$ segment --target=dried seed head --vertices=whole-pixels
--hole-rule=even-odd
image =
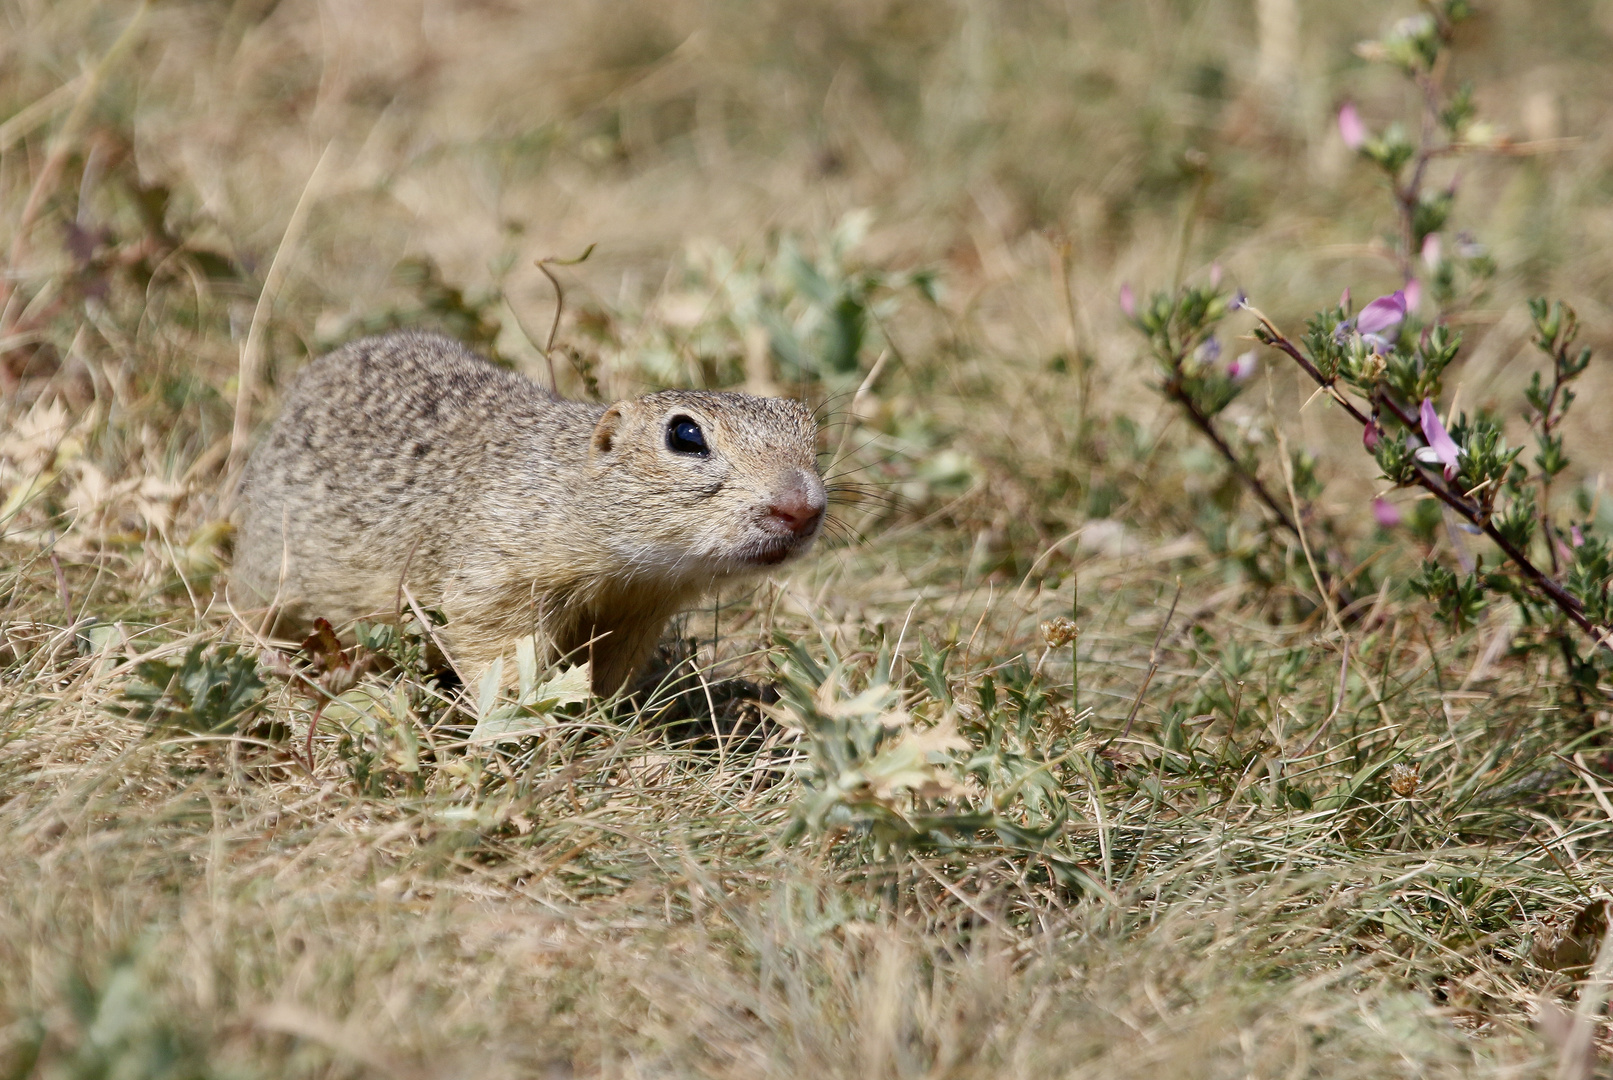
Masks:
[[[1075,640],[1079,632],[1075,623],[1069,618],[1061,616],[1042,623],[1040,627],[1042,636],[1048,647],[1057,648],[1068,645]]]
[[[323,691],[333,697],[338,697],[350,690],[356,685],[358,674],[357,665],[335,668],[320,675],[316,681]]]
[[[260,662],[264,670],[277,677],[288,680],[294,678],[296,673],[287,656],[273,649],[264,649],[261,655]]]
[[[1419,767],[1415,765],[1395,764],[1390,768],[1389,781],[1390,787],[1395,795],[1404,798],[1409,798],[1416,793],[1420,785],[1420,776]]]

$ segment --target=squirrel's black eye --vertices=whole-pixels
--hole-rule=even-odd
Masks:
[[[709,454],[709,448],[700,426],[693,420],[685,416],[676,416],[669,421],[667,427],[667,444],[669,449],[677,453],[704,456]]]

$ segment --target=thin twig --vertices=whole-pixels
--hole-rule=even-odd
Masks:
[[[1553,366],[1553,383],[1538,422],[1538,438],[1543,451],[1553,432],[1554,421],[1563,418],[1557,411],[1557,403],[1565,386],[1564,365],[1568,348],[1576,332],[1576,324],[1570,310],[1567,333],[1561,338],[1546,343],[1551,346],[1549,353]],[[1542,535],[1545,539],[1553,576],[1561,572],[1550,519],[1550,497],[1553,475],[1542,468],[1539,479],[1540,494],[1539,521]],[[1557,340],[1562,340],[1563,344],[1558,347]]]
[[[1163,389],[1168,399],[1177,403],[1184,411],[1193,425],[1211,442],[1233,470],[1240,482],[1266,506],[1284,528],[1298,537],[1299,528],[1261,481],[1223,438],[1208,417],[1182,388],[1175,378],[1166,381]]]
[[[557,376],[552,356],[563,312],[564,302],[564,293],[561,281],[550,271],[549,266],[570,266],[579,264],[587,260],[597,245],[592,243],[578,256],[567,260],[552,256],[536,260],[535,265],[550,282],[556,293],[556,307],[550,330],[543,352],[550,378],[550,386],[551,392],[558,394]]]
[[[1302,760],[1308,756],[1316,744],[1326,732],[1342,710],[1346,695],[1350,653],[1350,639],[1347,635],[1343,639],[1341,660],[1336,699],[1334,707],[1296,756],[1294,760]]]
[[[1105,748],[1117,738],[1124,738],[1128,737],[1144,696],[1161,663],[1160,647],[1177,608],[1182,588],[1182,579],[1178,576],[1172,603],[1158,631],[1150,653],[1150,663],[1149,668],[1132,704],[1122,731],[1117,737],[1113,737],[1105,744]]]
[[[1302,551],[1326,610],[1333,624],[1341,636],[1348,639],[1333,597],[1331,585],[1319,570],[1304,530],[1301,524],[1296,529]],[[1272,413],[1273,428],[1277,437],[1283,477],[1296,522],[1303,520],[1298,498],[1293,482],[1292,460],[1283,428],[1276,418],[1271,379],[1267,376],[1268,406]]]
[[[437,633],[434,625],[410,590],[405,585],[401,591],[412,613],[421,624],[423,631],[442,654],[444,658],[460,679],[462,687],[469,691],[469,684],[465,681],[464,672],[460,671],[454,658]]]
[[[853,423],[857,418],[859,406],[870,391],[872,386],[882,372],[892,352],[888,346],[883,349],[865,377],[854,393],[848,411],[851,419],[842,427],[841,437],[831,460],[838,463],[844,460],[845,447],[850,437]]]
[[[329,701],[329,697],[321,696],[314,707],[310,716],[305,745],[305,755],[310,774],[314,773],[315,765],[313,754],[314,739],[318,724]]]
[[[1078,632],[1071,640],[1072,683],[1071,694],[1071,715],[1073,723],[1080,713],[1079,699],[1080,695],[1079,661],[1078,656],[1080,637]],[[1071,576],[1072,584],[1071,621],[1078,624],[1079,616],[1079,570],[1072,570]]]
[[[1305,538],[1297,519],[1289,515],[1255,472],[1235,452],[1215,427],[1212,420],[1184,390],[1174,376],[1164,384],[1163,390],[1167,398],[1180,406],[1190,421],[1211,443],[1227,462],[1240,482],[1271,512],[1280,525],[1304,544]],[[1319,587],[1326,583],[1324,592],[1335,591],[1346,606],[1354,601],[1343,581],[1345,575],[1325,566],[1319,569],[1312,561],[1313,574],[1320,573]]]
[[[71,597],[67,581],[58,556],[53,549],[48,557],[53,569],[64,613],[66,627],[71,628],[74,624]]]

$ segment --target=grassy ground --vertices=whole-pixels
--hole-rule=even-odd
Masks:
[[[1372,475],[1348,460],[1356,442],[1276,363],[1232,414],[1245,438],[1309,448],[1323,460],[1316,516],[1364,571],[1347,631],[1328,618],[1300,548],[1274,533],[1155,394],[1114,294],[1204,273],[1213,258],[1287,326],[1349,285],[1363,298],[1392,282],[1372,239],[1389,228],[1385,198],[1333,134],[1331,112],[1348,95],[1377,123],[1405,104],[1397,81],[1349,52],[1400,7],[1230,2],[488,2],[0,0],[0,385],[0,1077],[583,1076],[1590,1077],[1580,1039],[1606,1033],[1605,897],[1613,856],[1613,746],[1607,689],[1572,688],[1505,609],[1452,638],[1404,587],[1420,553],[1363,521]],[[847,476],[834,536],[809,560],[684,620],[674,652],[703,674],[632,702],[547,711],[541,736],[468,746],[470,711],[420,663],[419,626],[366,639],[386,656],[308,732],[311,698],[258,664],[260,643],[227,609],[228,489],[243,447],[307,357],[368,328],[437,325],[543,380],[555,294],[533,261],[593,245],[589,261],[569,268],[554,360],[563,391],[611,397],[663,385],[774,386],[824,406],[826,460]],[[1493,0],[1464,34],[1458,66],[1490,116],[1521,139],[1568,139],[1543,156],[1464,163],[1458,222],[1490,242],[1502,272],[1466,327],[1463,400],[1505,402],[1532,370],[1522,298],[1542,291],[1574,302],[1601,357],[1612,347],[1613,25],[1603,5]],[[1586,377],[1570,483],[1600,493],[1613,439],[1602,358]],[[1080,628],[1074,646],[1040,629],[1060,616]]]

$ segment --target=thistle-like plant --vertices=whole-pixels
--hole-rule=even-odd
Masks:
[[[915,715],[892,671],[892,654],[882,651],[870,671],[862,675],[825,644],[826,662],[820,663],[801,644],[781,638],[784,655],[778,684],[782,700],[772,712],[801,737],[797,771],[803,787],[785,840],[813,832],[871,836],[877,856],[904,850],[962,851],[1033,854],[1067,884],[1080,884],[1085,875],[1055,844],[1069,814],[1062,763],[1044,759],[1033,747],[1038,720],[1049,706],[1027,664],[1003,671],[1001,682],[989,674],[976,685],[977,703],[966,706],[954,701],[941,656],[926,646],[923,659],[911,664],[940,711],[938,716]]]
[[[786,642],[786,664],[779,687],[783,701],[775,711],[781,721],[800,734],[805,753],[797,768],[803,789],[787,839],[808,832],[851,829],[871,832],[878,849],[927,845],[940,833],[973,831],[989,827],[992,816],[966,809],[960,813],[939,803],[964,795],[961,771],[950,752],[969,748],[958,736],[951,716],[936,725],[920,726],[902,704],[902,694],[891,678],[889,654],[883,654],[861,690],[854,689],[848,667],[831,653],[825,667],[794,642]]]

